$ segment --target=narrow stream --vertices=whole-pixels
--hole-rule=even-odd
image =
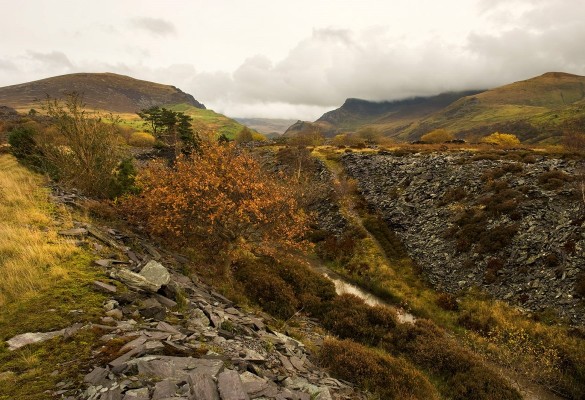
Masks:
[[[335,284],[336,294],[351,294],[356,296],[363,300],[367,305],[374,306],[380,305],[388,307],[394,310],[397,314],[398,321],[401,323],[415,323],[415,317],[403,309],[390,304],[372,294],[367,292],[355,285],[350,283],[338,274],[324,267],[320,266],[315,268]]]

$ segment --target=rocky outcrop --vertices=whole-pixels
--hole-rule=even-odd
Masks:
[[[583,167],[582,163],[534,154],[521,161],[512,155],[507,159],[481,158],[470,152],[414,154],[399,156],[389,153],[372,155],[348,154],[342,160],[347,173],[357,180],[360,191],[371,208],[381,213],[386,222],[401,238],[409,253],[437,289],[455,293],[471,287],[480,287],[494,296],[533,311],[542,310],[551,307],[574,323],[585,323],[582,301],[575,291],[576,280],[585,270],[585,213],[574,180]]]

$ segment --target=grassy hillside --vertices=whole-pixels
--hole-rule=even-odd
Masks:
[[[401,132],[400,137],[409,140],[415,140],[425,133],[438,128],[444,128],[458,134],[459,137],[472,139],[497,131],[505,131],[515,134],[522,140],[530,143],[549,142],[557,142],[564,125],[571,124],[585,116],[585,77],[562,73],[553,72],[493,89],[479,94],[462,98],[444,109],[429,116]]]
[[[327,136],[333,136],[340,133],[357,131],[366,127],[373,127],[386,135],[402,141],[416,141],[424,134],[436,129],[442,128],[452,132],[459,138],[473,141],[496,131],[512,133],[518,136],[523,142],[548,144],[559,142],[559,138],[567,126],[581,126],[585,118],[585,77],[559,72],[551,72],[530,79],[513,83],[482,92],[477,91],[446,93],[431,97],[423,97],[390,102],[374,102],[357,99],[349,99],[339,108],[326,113],[313,123],[296,123],[287,130],[284,136],[292,136],[309,127],[316,127]]]
[[[39,108],[41,103],[48,95],[53,98],[62,98],[69,92],[76,92],[82,94],[88,108],[117,113],[132,113],[151,106],[166,104],[186,103],[199,108],[206,108],[190,95],[173,86],[135,79],[130,77],[111,73],[76,73],[0,88],[0,105],[6,105],[22,112],[27,112],[32,108]]]

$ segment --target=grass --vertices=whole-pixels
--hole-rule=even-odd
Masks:
[[[8,351],[5,341],[15,335],[27,332],[44,332],[62,329],[78,322],[95,321],[101,315],[104,296],[91,289],[91,281],[102,277],[99,272],[91,267],[92,257],[69,241],[59,237],[58,230],[69,227],[71,216],[64,210],[48,202],[48,190],[42,187],[44,179],[21,167],[11,155],[0,155],[0,221],[0,268],[3,278],[0,283],[0,399],[45,399],[50,396],[44,391],[54,391],[58,382],[66,380],[79,381],[79,376],[86,372],[94,344],[102,333],[94,330],[84,330],[68,339],[56,338],[41,344],[30,345],[14,351]]]
[[[47,286],[55,280],[64,278],[68,273],[60,264],[65,259],[73,255],[76,250],[73,244],[60,238],[53,224],[52,214],[55,210],[53,205],[48,203],[48,191],[40,186],[43,180],[40,176],[34,175],[18,164],[12,156],[2,155],[0,159],[0,221],[0,269],[3,277],[0,281],[0,306]]]

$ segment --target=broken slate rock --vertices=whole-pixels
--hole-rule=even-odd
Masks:
[[[123,268],[116,271],[112,271],[111,276],[113,278],[119,280],[131,288],[138,290],[141,290],[154,293],[158,291],[162,287],[158,284],[150,281],[142,275],[131,271],[125,268]]]
[[[249,397],[245,390],[239,375],[236,371],[231,370],[227,370],[219,374],[218,379],[218,388],[221,395],[222,400],[249,400]]]
[[[115,286],[107,284],[103,282],[97,281],[93,281],[93,287],[95,290],[100,291],[106,293],[116,293],[117,289]]]
[[[152,400],[159,400],[174,397],[176,393],[177,389],[177,385],[170,380],[163,380],[156,383],[152,397]]]
[[[143,276],[150,282],[159,286],[159,287],[166,285],[170,282],[170,274],[166,268],[161,264],[157,261],[151,260],[143,267],[139,274]]]
[[[41,342],[51,339],[55,337],[63,335],[64,330],[58,330],[60,331],[44,332],[30,332],[22,334],[15,336],[7,341],[8,346],[10,351],[15,350],[29,344]]]
[[[104,386],[105,381],[106,382],[108,374],[109,374],[109,370],[104,368],[98,367],[96,367],[88,374],[84,377],[84,382],[88,383],[92,385],[100,385]]]
[[[213,379],[210,375],[200,372],[196,372],[189,375],[188,379],[190,390],[189,399],[194,400],[218,400],[220,399],[218,391],[215,383]]]
[[[88,230],[84,228],[76,228],[72,229],[60,231],[58,233],[63,236],[76,237],[83,237],[88,235]]]

